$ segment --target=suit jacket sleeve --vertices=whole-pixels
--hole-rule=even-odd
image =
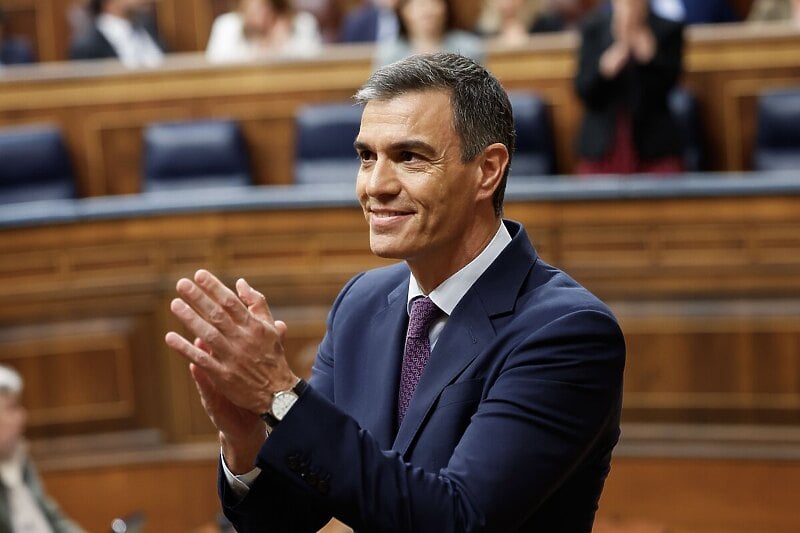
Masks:
[[[263,530],[266,523],[270,533],[283,532],[301,533],[305,531],[314,532],[321,528],[332,517],[330,512],[313,505],[304,492],[287,485],[284,479],[270,468],[261,465],[262,471],[245,498],[241,499],[230,490],[220,463],[218,471],[218,490],[225,514],[239,532]],[[327,333],[320,346],[311,383],[317,393],[333,401],[333,365],[331,343],[331,336],[333,332],[333,318],[348,290],[362,275],[357,275],[343,289],[333,305],[327,320]]]
[[[270,481],[256,484],[248,495],[251,509],[269,507],[287,520],[278,527],[262,513],[263,522],[232,516],[238,531],[306,531],[290,526],[291,520],[313,510],[335,516],[354,528],[372,531],[460,532],[473,531],[511,531],[529,517],[592,452],[597,436],[617,420],[625,342],[614,318],[601,310],[587,309],[567,313],[529,332],[524,319],[518,322],[519,331],[496,349],[498,365],[489,379],[493,380],[444,469],[427,471],[405,462],[397,452],[382,450],[373,437],[326,397],[326,380],[311,385],[259,452],[258,464],[268,475]],[[268,496],[277,493],[292,494],[291,501],[281,500],[287,509],[271,507]],[[587,476],[602,484],[603,476]]]

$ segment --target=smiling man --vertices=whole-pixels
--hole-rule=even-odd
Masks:
[[[315,531],[333,516],[360,531],[436,532],[495,531],[589,532],[618,434],[625,344],[615,318],[602,303],[565,274],[539,260],[522,225],[502,218],[503,193],[514,145],[513,119],[508,97],[496,79],[477,63],[452,53],[412,57],[376,71],[355,96],[365,106],[355,147],[362,162],[357,181],[357,194],[369,226],[371,251],[379,256],[405,260],[396,265],[359,274],[346,285],[334,303],[309,384],[293,375],[286,362],[282,340],[288,326],[272,317],[263,296],[240,279],[233,293],[206,270],[179,281],[172,311],[197,337],[193,343],[171,331],[166,343],[188,359],[206,410],[219,431],[222,450],[220,490],[225,512],[239,531]]]

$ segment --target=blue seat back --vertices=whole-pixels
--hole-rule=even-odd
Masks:
[[[675,89],[670,93],[668,101],[669,108],[681,134],[683,145],[683,163],[686,171],[693,172],[698,172],[706,169],[706,158],[705,141],[696,98],[694,94],[680,87]]]
[[[551,123],[549,111],[544,101],[537,94],[527,91],[509,91],[509,97],[513,111],[516,133],[516,147],[511,166],[511,175],[516,176],[536,176],[549,175],[555,173],[555,163]]]
[[[800,87],[791,89],[775,90],[762,93],[758,98],[757,105],[757,123],[756,144],[753,156],[753,169],[761,171],[768,170],[797,170],[800,166]]]
[[[351,102],[307,105],[299,109],[296,118],[295,183],[323,183],[354,182],[360,165],[353,147],[353,143],[359,133],[362,111],[362,107]]]
[[[71,164],[60,129],[52,125],[31,125],[0,128],[0,203],[71,198],[76,194],[75,182]]]
[[[238,123],[232,120],[200,120],[196,121],[164,122],[149,124],[144,131],[144,166],[145,170],[144,189],[149,191],[187,188],[248,185],[252,182],[247,153]]]

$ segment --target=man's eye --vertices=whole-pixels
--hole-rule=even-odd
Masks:
[[[369,151],[366,150],[359,152],[358,156],[361,161],[368,161],[372,159],[374,154]]]
[[[404,151],[400,153],[401,159],[401,160],[405,162],[410,162],[418,159],[418,155],[414,153],[409,151]]]

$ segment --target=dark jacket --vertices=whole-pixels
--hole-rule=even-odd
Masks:
[[[632,60],[614,79],[606,79],[599,72],[600,56],[614,43],[611,31],[611,12],[601,11],[590,15],[582,27],[578,71],[575,81],[575,89],[585,108],[585,114],[579,133],[577,147],[579,156],[588,159],[602,159],[613,146],[615,125],[620,110],[627,111],[631,117],[635,149],[641,159],[654,159],[671,156],[680,156],[682,148],[680,133],[668,107],[668,95],[677,83],[682,69],[683,41],[683,25],[657,16],[651,13],[647,20],[657,42],[657,52],[648,64],[639,64]]]
[[[69,57],[74,60],[93,59],[101,59],[114,58],[118,57],[116,51],[108,40],[93,22],[84,33],[74,38],[70,46]],[[142,26],[150,35],[162,51],[167,51],[165,45],[159,40],[155,27],[150,24],[143,24]]]
[[[625,346],[619,327],[607,307],[565,274],[541,261],[520,224],[504,221],[513,239],[458,303],[439,336],[401,424],[396,423],[398,385],[407,324],[408,267],[404,262],[358,275],[343,290],[332,307],[309,385],[288,415],[267,438],[256,461],[262,472],[243,501],[234,502],[223,476],[220,485],[226,514],[239,532],[315,532],[333,515],[358,531],[434,533],[459,532],[552,532],[589,533],[618,434]]]
[[[35,62],[35,57],[32,49],[29,43],[23,39],[19,38],[8,38],[0,42],[0,64],[10,65],[11,64],[23,64]]]

